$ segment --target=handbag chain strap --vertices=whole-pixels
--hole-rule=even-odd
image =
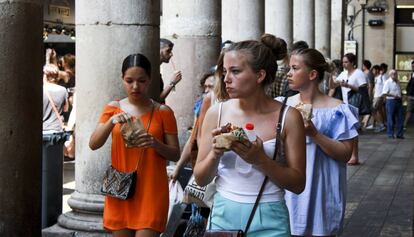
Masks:
[[[64,128],[64,124],[60,115],[52,98],[51,97],[51,96],[47,90],[48,89],[44,89],[45,93],[46,94],[51,105],[54,112],[57,117],[62,128],[63,130]]]
[[[148,124],[147,125],[146,131],[148,134],[150,126],[152,121],[153,115],[155,109],[155,105],[153,100],[151,98],[151,104],[152,102],[151,106],[152,104],[151,112]],[[135,171],[137,171],[142,159],[142,155],[145,149],[146,148],[141,148],[140,151],[138,158],[137,164],[135,168]]]
[[[284,111],[286,106],[287,99],[288,97],[286,96],[281,107],[279,114],[278,122],[276,128],[276,136],[275,149],[272,160],[276,160],[277,154],[281,153],[280,152],[279,146],[280,142],[279,141],[281,138],[281,127],[283,116]],[[247,233],[247,232],[250,227],[251,223],[253,219],[263,192],[266,184],[268,180],[268,176],[265,176],[264,180],[262,184],[259,192],[252,210],[247,223],[244,233],[248,234]]]

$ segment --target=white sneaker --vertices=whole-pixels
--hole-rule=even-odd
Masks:
[[[367,125],[366,129],[370,130],[374,129],[374,126],[372,124],[368,126]]]

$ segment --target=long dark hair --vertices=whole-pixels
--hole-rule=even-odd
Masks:
[[[149,77],[151,77],[151,64],[147,57],[143,55],[138,53],[139,54],[132,54],[126,57],[123,62],[122,65],[122,75],[123,77],[126,71],[127,70],[132,67],[139,67],[143,68]]]

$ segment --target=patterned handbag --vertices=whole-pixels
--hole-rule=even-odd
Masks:
[[[251,212],[246,226],[244,231],[240,230],[211,230],[211,212],[210,214],[209,229],[205,231],[204,236],[202,237],[246,237],[252,221],[253,221],[254,216],[260,200],[264,190],[266,184],[268,180],[268,176],[265,176],[259,192]],[[276,129],[276,136],[275,151],[273,155],[273,160],[280,161],[281,156],[283,156],[280,151],[280,138],[282,118],[282,114],[285,109],[288,96],[286,96],[282,104],[280,112]],[[214,207],[213,205],[212,211]],[[279,159],[276,158],[279,157]]]
[[[101,193],[107,196],[109,196],[123,200],[130,198],[134,192],[137,175],[137,171],[142,158],[143,149],[141,149],[138,159],[137,164],[134,171],[130,172],[122,172],[118,170],[111,165],[105,172],[101,189]],[[147,133],[149,130],[153,115],[155,105],[153,103],[149,122],[146,129]]]
[[[136,179],[136,171],[130,172],[122,172],[117,170],[111,165],[105,172],[103,180],[103,184],[101,188],[101,192],[106,195],[109,196],[124,200],[131,197],[134,192],[135,183]]]

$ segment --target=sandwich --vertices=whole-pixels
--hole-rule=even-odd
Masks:
[[[128,120],[128,122],[123,124],[121,127],[120,131],[123,138],[125,142],[125,146],[128,148],[136,147],[138,145],[136,141],[137,141],[138,136],[140,135],[140,131],[144,130],[141,120],[137,119],[132,119],[134,120]]]
[[[303,120],[308,121],[312,119],[312,104],[307,104],[300,102],[300,103],[295,106],[295,107],[301,114],[303,118]]]
[[[232,123],[227,123],[225,126],[221,127],[222,134],[218,135],[215,137],[216,141],[216,146],[217,148],[221,148],[230,149],[231,145],[233,141],[243,141],[244,139],[248,139],[247,135],[244,130],[240,127],[230,124]]]

